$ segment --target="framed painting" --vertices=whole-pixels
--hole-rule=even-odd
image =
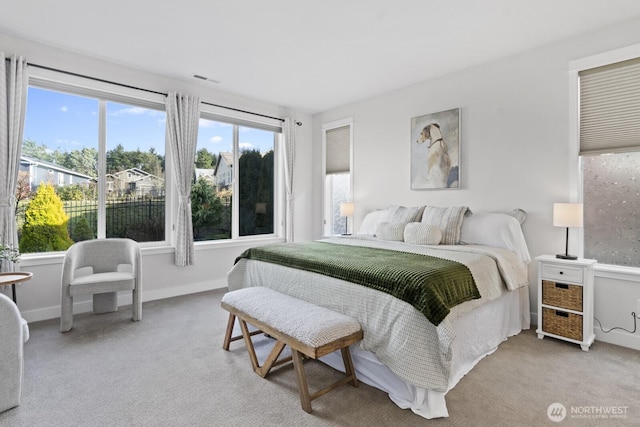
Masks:
[[[460,189],[460,108],[411,118],[411,190],[448,189]]]

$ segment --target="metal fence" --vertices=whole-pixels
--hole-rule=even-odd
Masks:
[[[133,197],[110,199],[106,200],[106,237],[124,237],[131,238],[139,242],[156,241],[164,240],[165,218],[165,196],[153,197]],[[97,237],[97,222],[98,200],[79,200],[77,201],[63,201],[63,208],[69,219],[67,225],[69,236],[75,241],[84,240]],[[23,226],[28,203],[20,204],[16,212],[18,228]]]
[[[126,237],[141,242],[161,241],[165,239],[165,196],[126,197],[111,198],[106,200],[106,237]],[[93,200],[63,201],[63,208],[68,217],[67,228],[70,237],[75,241],[85,240],[95,238],[97,234],[98,200]],[[212,224],[203,224],[197,231],[194,237],[196,241],[224,239],[231,239],[231,197],[223,197],[220,216],[214,220]],[[16,212],[18,229],[24,225],[25,213],[28,203],[20,203]]]
[[[131,238],[139,242],[164,240],[165,216],[165,197],[114,199],[106,200],[106,237],[124,237]],[[69,235],[76,241],[83,239],[82,233],[87,224],[94,234],[94,238],[97,230],[97,218],[98,204],[96,200],[85,200],[81,201],[64,201],[64,209],[69,217],[68,225]]]

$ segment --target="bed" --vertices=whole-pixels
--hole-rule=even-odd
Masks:
[[[265,286],[281,292],[348,315],[357,319],[363,327],[364,339],[352,351],[356,373],[361,381],[387,392],[394,403],[426,418],[448,417],[445,395],[484,357],[494,352],[503,340],[529,327],[529,300],[527,266],[530,259],[521,228],[523,212],[471,214],[467,207],[446,208],[424,207],[392,207],[367,214],[357,235],[325,239],[315,243],[355,251],[360,247],[435,258],[464,265],[472,275],[480,297],[464,297],[465,301],[451,307],[443,318],[428,320],[424,312],[415,305],[374,287],[369,287],[333,276],[260,259],[240,256],[228,275],[229,290],[252,286]],[[321,360],[337,369],[343,370],[340,355],[330,354]]]

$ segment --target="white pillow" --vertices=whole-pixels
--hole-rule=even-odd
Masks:
[[[404,237],[404,233],[405,223],[395,222],[379,222],[376,232],[376,236],[382,240],[393,241],[403,241]]]
[[[517,208],[517,209],[503,211],[499,211],[495,212],[512,216],[518,220],[521,226],[526,220],[527,216],[527,215],[525,211]]]
[[[386,220],[389,222],[400,223],[407,223],[416,221],[420,220],[424,206],[408,207],[391,205],[388,209],[389,214]]]
[[[377,227],[379,223],[387,220],[388,214],[388,209],[382,210],[376,210],[368,213],[363,220],[357,234],[362,235],[375,235]]]
[[[522,261],[526,264],[531,261],[530,256],[519,221],[514,217],[506,214],[494,213],[477,213],[465,217],[461,229],[460,239],[462,243],[471,244],[477,244],[504,248],[515,252]]]
[[[443,208],[439,207],[425,206],[421,222],[426,224],[430,224],[439,228],[442,233],[442,239],[440,243],[444,245],[454,245],[460,243],[460,233],[464,215],[468,211],[468,207],[464,206]]]
[[[421,245],[438,245],[442,238],[442,232],[438,227],[428,224],[426,224],[417,222],[407,223],[404,229],[404,241],[407,243]]]

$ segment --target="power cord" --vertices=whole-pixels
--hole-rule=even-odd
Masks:
[[[605,331],[602,326],[601,322],[594,316],[594,318],[598,323],[600,328],[603,333],[608,333],[614,330],[619,329],[620,329],[626,332],[633,334],[636,332],[637,328],[637,320],[639,318],[634,311],[631,314],[634,320],[634,327],[633,331],[631,331],[621,327],[614,327],[610,329]]]

